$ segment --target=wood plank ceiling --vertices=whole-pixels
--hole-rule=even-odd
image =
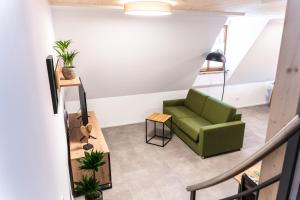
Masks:
[[[231,12],[240,12],[261,11],[267,11],[269,10],[281,12],[285,10],[286,0],[172,0],[175,2],[174,9],[176,10],[199,11],[208,11]],[[49,0],[51,4],[56,5],[92,5],[107,6],[118,7],[122,8],[123,6],[122,0]]]

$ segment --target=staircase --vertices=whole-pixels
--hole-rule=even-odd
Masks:
[[[190,200],[196,200],[196,195],[197,191],[214,186],[230,179],[248,169],[263,159],[275,150],[287,142],[286,157],[285,155],[284,165],[281,173],[273,177],[266,181],[262,182],[256,186],[243,192],[221,199],[222,200],[232,200],[237,199],[241,200],[255,192],[259,193],[260,190],[264,188],[277,182],[279,182],[279,188],[277,198],[277,200],[285,200],[289,199],[292,187],[294,174],[299,151],[300,143],[300,108],[298,114],[259,150],[251,156],[246,160],[242,162],[230,170],[220,175],[203,182],[197,184],[191,185],[186,188],[189,193],[190,191]]]

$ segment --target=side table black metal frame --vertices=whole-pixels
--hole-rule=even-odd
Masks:
[[[169,130],[170,128],[170,137],[166,137],[165,134],[165,123],[168,121],[164,122],[160,122],[148,119],[145,120],[146,136],[146,143],[149,144],[161,147],[165,147],[171,140],[173,136],[172,125],[172,117],[169,118],[171,119],[169,119],[171,123]],[[148,137],[148,121],[150,121],[154,122],[154,134],[149,140]],[[156,132],[156,123],[162,124],[163,126],[163,135],[161,136],[157,135]],[[149,142],[153,139],[157,137],[160,138],[162,138],[162,145],[157,144]],[[165,139],[167,139],[166,141],[165,143]]]

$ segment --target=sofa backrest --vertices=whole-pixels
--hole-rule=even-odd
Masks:
[[[190,89],[187,96],[185,100],[185,106],[199,115],[201,115],[203,111],[204,106],[208,97],[208,96],[194,89]]]
[[[225,123],[225,122],[234,121],[235,116],[237,109],[220,101],[211,97],[208,97],[205,104],[204,109],[203,107],[202,117],[214,124]]]

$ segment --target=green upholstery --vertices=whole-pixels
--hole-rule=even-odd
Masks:
[[[202,155],[202,147],[200,147],[199,142],[195,142],[183,131],[174,123],[173,122],[172,128],[173,132],[175,132],[178,137],[190,147],[193,151],[199,155]],[[167,121],[167,126],[170,127],[170,121]]]
[[[177,121],[181,118],[192,117],[197,117],[197,116],[194,112],[183,106],[172,106],[168,107],[165,107],[163,111],[166,115],[167,114],[174,116],[173,119],[174,122],[179,122]]]
[[[184,106],[185,100],[186,99],[175,99],[177,100],[172,100],[164,101],[163,103],[163,107],[172,106]]]
[[[193,139],[194,142],[198,142],[199,138],[199,132],[200,128],[211,124],[210,122],[200,117],[197,117],[193,118],[182,118],[178,120],[178,126],[192,139]]]
[[[203,149],[202,152],[205,157],[217,154],[224,152],[228,152],[241,149],[243,145],[244,131],[245,127],[245,123],[244,123],[240,121],[237,121],[233,122],[228,122],[220,124],[213,125],[200,128],[199,141],[203,142],[202,143],[201,145]]]
[[[208,98],[205,105],[203,110],[202,117],[211,122],[214,124],[222,123],[231,121],[233,120],[236,113],[236,109],[222,102],[211,97],[208,97]]]
[[[234,121],[241,121],[242,117],[242,114],[236,114],[234,117]]]
[[[199,115],[201,115],[205,104],[208,97],[208,96],[194,89],[190,89],[188,93],[187,97],[184,104],[185,106],[193,111]]]
[[[211,97],[209,97],[191,88],[187,96],[187,99],[169,100],[163,102],[163,113],[172,115],[173,119],[173,130],[179,138],[181,138],[190,148],[203,157],[206,157],[232,151],[242,149],[243,143],[245,124],[241,120],[241,114],[236,114],[236,108],[230,106]],[[166,125],[170,127],[170,122],[168,121]]]

